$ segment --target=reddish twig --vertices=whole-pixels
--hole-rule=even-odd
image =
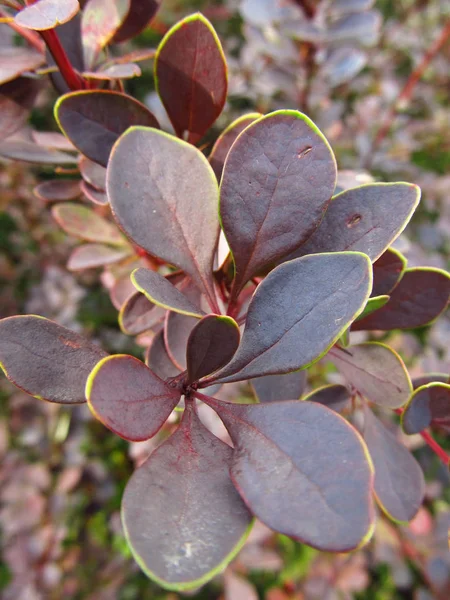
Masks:
[[[439,458],[446,466],[450,466],[450,457],[445,451],[427,431],[423,430],[420,434],[431,450],[432,449]],[[402,414],[404,409],[400,408],[394,410],[398,415]]]
[[[40,32],[42,37],[58,67],[61,74],[70,89],[74,91],[87,88],[86,82],[74,69],[61,43],[57,34],[54,30],[46,30]]]

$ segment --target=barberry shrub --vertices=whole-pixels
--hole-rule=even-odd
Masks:
[[[83,156],[79,167],[87,178],[106,166],[103,198],[124,236],[108,222],[84,215],[77,205],[56,208],[55,215],[68,231],[82,233],[93,244],[108,244],[126,255],[133,249],[151,261],[152,268],[138,267],[130,275],[135,292],[123,300],[119,318],[123,329],[133,334],[151,330],[154,335],[143,362],[129,355],[108,355],[93,343],[47,319],[29,314],[0,320],[0,362],[8,379],[31,396],[64,404],[87,403],[95,417],[125,440],[142,441],[154,437],[177,407],[183,411],[177,430],[154,451],[128,482],[122,501],[122,526],[136,561],[149,576],[167,589],[186,590],[200,586],[221,570],[242,547],[255,516],[272,529],[324,551],[344,552],[361,547],[371,538],[375,516],[373,498],[394,521],[408,521],[415,515],[423,500],[424,478],[418,463],[378,417],[383,410],[401,411],[405,433],[423,432],[426,427],[449,427],[450,388],[448,375],[412,382],[400,356],[385,344],[369,341],[352,346],[351,331],[406,329],[429,324],[448,306],[450,276],[433,268],[407,269],[404,257],[390,246],[407,225],[419,201],[419,188],[409,183],[371,184],[336,193],[336,161],[326,138],[308,117],[295,110],[280,110],[264,116],[254,113],[236,120],[218,139],[207,160],[196,145],[218,117],[225,102],[227,79],[224,55],[212,26],[200,15],[190,16],[167,33],[156,53],[154,78],[177,136],[162,132],[152,114],[128,95],[112,90],[76,90],[57,100],[56,115],[62,129]],[[305,394],[307,368],[320,360],[332,361],[347,383],[324,386]],[[219,386],[250,380],[256,402],[243,404],[221,401],[214,396]],[[229,432],[230,444],[218,439],[200,421],[197,404],[204,403],[215,411]],[[88,45],[84,55],[93,64],[102,45],[87,26]],[[115,35],[125,27],[119,18]]]

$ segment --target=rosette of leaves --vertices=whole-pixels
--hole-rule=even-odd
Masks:
[[[426,307],[402,256],[388,247],[407,224],[420,198],[417,186],[405,183],[363,185],[333,196],[336,182],[336,162],[329,144],[315,124],[298,111],[286,110],[251,119],[237,136],[223,135],[212,152],[222,173],[219,188],[216,173],[204,155],[190,143],[151,127],[131,127],[115,141],[108,163],[105,187],[115,220],[131,242],[176,270],[167,276],[140,267],[131,274],[136,293],[126,304],[128,320],[148,318],[143,328],[159,327],[144,363],[128,355],[109,356],[87,340],[43,318],[32,316],[9,317],[0,322],[0,360],[8,379],[35,397],[68,404],[86,401],[100,422],[126,440],[139,441],[154,436],[183,398],[184,410],[177,431],[160,445],[128,482],[122,502],[122,520],[127,540],[138,563],[147,574],[168,589],[183,590],[197,587],[218,573],[241,548],[255,516],[271,528],[319,549],[344,553],[367,542],[374,528],[373,493],[384,510],[397,520],[410,520],[422,501],[423,477],[414,459],[377,420],[369,407],[395,409],[407,403],[413,388],[400,356],[383,344],[344,345],[343,336],[354,328],[365,328],[371,318],[397,329],[401,310],[409,315],[405,326],[434,319],[449,301],[450,279],[443,271],[420,269],[419,274],[435,286],[432,310]],[[321,388],[299,401],[305,386],[304,370],[328,354],[350,385]],[[225,403],[205,393],[210,386],[250,380],[260,402],[256,404]],[[233,446],[218,440],[199,420],[195,403],[204,402],[216,412],[228,430]],[[364,440],[338,410],[350,414],[358,402],[365,406]],[[218,245],[221,229],[229,247],[228,257],[218,260]]]

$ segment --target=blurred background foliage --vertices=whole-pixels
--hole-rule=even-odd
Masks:
[[[395,243],[407,257],[410,265],[450,267],[450,3],[446,0],[307,0],[165,0],[152,25],[120,51],[157,46],[165,31],[181,17],[199,9],[212,21],[223,43],[230,69],[230,92],[225,110],[205,140],[206,150],[230,121],[247,111],[267,112],[281,107],[303,109],[326,134],[335,152],[345,187],[373,180],[416,182],[422,189],[422,201],[406,233]],[[68,408],[37,402],[0,379],[0,485],[2,502],[0,512],[0,595],[7,600],[176,600],[180,595],[163,591],[147,579],[133,562],[121,531],[119,511],[122,490],[132,471],[159,440],[129,445],[91,419],[86,405]],[[427,480],[426,502],[410,526],[397,526],[380,515],[374,539],[362,550],[345,556],[320,553],[257,525],[242,552],[221,577],[189,596],[199,600],[265,600],[404,599],[428,600],[450,598],[450,569],[448,541],[450,491],[448,473],[417,435],[403,439],[423,466]],[[53,223],[48,206],[32,194],[35,183],[51,178],[51,169],[0,160],[0,316],[37,312],[75,330],[87,332],[109,351],[142,354],[142,349],[119,331],[117,313],[95,272],[71,275],[64,266],[74,242]],[[413,376],[426,372],[448,372],[450,321],[448,313],[431,326],[414,332],[385,334],[405,360]],[[169,131],[154,89],[151,60],[142,63],[143,76],[125,82],[127,91],[148,105]],[[48,87],[31,115],[31,125],[38,130],[58,130],[51,113],[56,96]],[[316,386],[334,376],[324,364],[312,368],[309,381]],[[449,451],[450,441],[440,437],[440,444]],[[241,396],[251,394],[248,389],[234,388]]]

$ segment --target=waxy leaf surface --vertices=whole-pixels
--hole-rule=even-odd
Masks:
[[[115,43],[123,42],[137,35],[146,28],[150,21],[156,13],[160,5],[162,0],[130,0],[130,7],[127,15],[114,36],[113,41]]]
[[[86,182],[97,190],[102,191],[106,191],[106,168],[95,162],[83,156],[79,162],[79,168],[81,175]]]
[[[175,376],[180,373],[180,369],[176,367],[168,355],[164,339],[164,332],[162,328],[153,338],[150,345],[147,350],[146,353],[145,361],[148,367],[162,379],[167,379]]]
[[[371,266],[368,257],[359,253],[333,253],[309,256],[287,262],[270,272],[256,290],[250,303],[241,343],[231,362],[217,374],[217,380],[223,383],[266,375],[294,371],[311,364],[326,353],[363,309],[371,289]]]
[[[156,305],[148,300],[141,292],[135,292],[125,301],[120,310],[119,317],[119,324],[122,331],[129,335],[137,335],[151,328],[156,323],[164,318],[165,312],[160,309],[156,310]]]
[[[113,212],[120,226],[133,241],[150,253],[182,269],[206,292],[212,303],[216,304],[212,278],[213,261],[219,234],[219,224],[217,212],[218,190],[215,176],[205,157],[194,147],[158,130],[134,127],[122,136],[113,149],[108,167],[107,180],[107,190]]]
[[[62,203],[54,206],[52,210],[53,216],[63,230],[69,234],[88,241],[116,245],[125,245],[126,241],[115,224],[109,222],[95,213],[94,210],[77,203]]]
[[[61,97],[55,105],[55,116],[62,131],[85,156],[101,165],[106,167],[112,147],[122,133],[132,126],[137,125],[159,128],[159,124],[151,112],[142,104],[130,96],[118,92],[93,90],[69,93]]]
[[[182,138],[185,131],[189,133],[189,141],[193,144],[197,143],[221,113],[226,99],[227,89],[227,66],[220,42],[210,22],[202,15],[198,13],[185,18],[174,26],[166,35],[162,41],[155,56],[154,71],[156,88],[178,136]]]
[[[319,404],[299,401],[288,401],[249,405],[224,403],[213,399],[207,402],[218,413],[231,435],[235,448],[230,472],[234,483],[250,510],[270,528],[322,550],[343,552],[357,547],[368,540],[373,530],[372,486],[373,474],[366,448],[358,433],[340,416]]]
[[[17,14],[14,19],[17,24],[22,27],[38,31],[52,29],[68,21],[74,17],[80,9],[79,0],[40,0],[26,7]]]
[[[188,376],[190,382],[198,381],[202,377],[214,372],[228,363],[235,353],[239,345],[240,337],[240,332],[238,324],[230,317],[218,315],[207,315],[198,322],[190,333],[187,343],[186,357]]]
[[[430,323],[440,315],[447,307],[450,295],[450,275],[442,270],[428,267],[406,269],[401,280],[391,293],[389,302],[379,310],[354,324],[351,330],[379,330],[406,329],[420,327]]]
[[[240,117],[231,123],[222,133],[217,139],[209,155],[208,159],[216,175],[218,181],[220,181],[225,161],[229,151],[232,145],[240,133],[249,125],[262,116],[260,113],[250,113]]]
[[[10,381],[32,396],[52,402],[68,404],[85,402],[85,383],[90,372],[97,362],[107,355],[104,351],[81,336],[44,318],[30,315],[5,318],[0,321],[0,365]]]
[[[146,574],[166,589],[185,590],[200,586],[222,570],[242,546],[250,529],[252,517],[233,485],[229,473],[229,467],[234,451],[210,433],[201,423],[192,408],[187,408],[177,431],[155,451],[145,463],[135,472],[127,485],[122,502],[122,520],[126,536],[135,558]]]
[[[450,385],[445,383],[436,382],[420,387],[414,391],[402,415],[402,426],[405,433],[410,434],[418,433],[431,425],[441,427],[450,433]]]
[[[349,383],[355,387],[357,391],[371,401],[387,408],[398,408],[406,403],[412,391],[412,385],[407,370],[400,356],[388,346],[374,341],[344,348],[334,347],[330,352],[330,358]]]
[[[373,264],[373,284],[372,295],[373,297],[390,294],[399,281],[406,267],[406,260],[400,252],[392,248],[388,248]]]
[[[193,329],[198,322],[198,318],[192,317],[178,313],[170,312],[166,316],[164,329],[165,343],[168,354],[180,371],[187,369],[186,350],[189,337]]]
[[[89,68],[93,66],[99,53],[112,39],[125,19],[130,8],[130,0],[101,0],[88,0],[82,14],[81,25],[81,33],[83,41],[84,59],[86,66]]]
[[[76,180],[60,180],[56,179],[54,180],[44,181],[36,186],[33,191],[37,197],[46,202],[65,201],[77,199],[81,194],[80,181]]]
[[[227,156],[223,172],[220,190],[220,211],[223,228],[234,259],[236,273],[235,294],[261,268],[291,252],[307,240],[319,224],[334,190],[336,179],[336,164],[331,148],[322,134],[306,116],[296,111],[277,111],[262,118],[247,127],[236,140]]]
[[[0,83],[2,84],[15,79],[26,71],[32,71],[37,68],[45,62],[45,58],[44,55],[34,50],[23,47],[0,47]]]
[[[430,373],[415,377],[412,379],[413,389],[415,390],[420,387],[428,385],[435,382],[444,383],[450,383],[450,375],[442,373]]]
[[[423,501],[425,484],[422,470],[413,456],[397,439],[394,434],[385,427],[375,416],[367,406],[365,410],[364,433],[364,439],[368,447],[375,469],[375,480],[374,485],[376,498],[382,508],[390,518],[402,522],[408,522],[415,516]]]
[[[101,244],[92,243],[90,244],[85,244],[74,249],[70,256],[67,264],[67,268],[72,271],[84,270],[84,269],[100,267],[118,262],[126,257],[130,254],[130,249],[126,248],[112,247]]]
[[[96,205],[102,206],[106,206],[108,203],[108,199],[106,193],[96,189],[85,181],[82,181],[80,185],[82,191],[85,197],[89,200]]]
[[[126,355],[116,355],[108,357],[97,364],[89,376],[86,388],[86,395],[89,406],[93,413],[104,425],[123,438],[132,441],[142,441],[150,438],[155,435],[165,422],[180,399],[180,392],[170,387],[156,375],[143,363],[134,357]]]
[[[302,399],[307,401],[316,402],[325,406],[339,413],[349,406],[351,398],[351,394],[349,389],[346,386],[338,384],[330,384],[317,389],[313,391]]]
[[[136,289],[144,294],[149,301],[153,303],[169,310],[190,316],[201,318],[205,313],[197,306],[193,303],[165,277],[154,271],[143,268],[138,268],[131,275],[131,279]]]
[[[7,138],[22,127],[27,119],[41,86],[39,81],[25,77],[19,77],[0,86],[0,140]]]
[[[269,375],[251,380],[251,385],[259,402],[264,403],[285,400],[299,399],[303,393],[307,382],[307,371],[297,371],[291,373],[280,375]]]
[[[63,152],[44,148],[35,143],[24,140],[11,140],[7,139],[0,143],[0,156],[10,159],[33,163],[59,165],[73,165],[76,161],[75,157]]]
[[[364,185],[344,191],[334,196],[323,219],[318,228],[306,243],[288,258],[292,258],[314,253],[344,251],[348,250],[359,251],[368,255],[373,261],[380,257],[407,225],[420,199],[420,188],[412,184],[404,183],[377,183]]]

